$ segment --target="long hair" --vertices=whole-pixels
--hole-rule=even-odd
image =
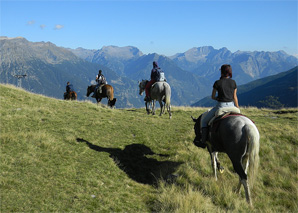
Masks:
[[[232,68],[229,64],[225,64],[221,66],[221,78],[228,77],[232,78]]]

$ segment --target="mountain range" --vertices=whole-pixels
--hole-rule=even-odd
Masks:
[[[196,103],[203,98],[210,94],[214,80],[218,79],[220,74],[219,69],[222,64],[227,63],[231,64],[233,69],[233,77],[239,85],[255,80],[283,72],[297,66],[298,59],[289,55],[282,51],[274,52],[248,52],[238,51],[234,53],[230,52],[227,48],[217,50],[209,46],[190,49],[186,52],[167,57],[156,53],[150,54],[143,54],[138,48],[130,46],[124,47],[110,46],[106,46],[99,50],[89,50],[81,48],[73,49],[58,47],[54,44],[50,42],[31,42],[21,37],[14,38],[0,37],[0,57],[1,61],[0,72],[0,83],[18,84],[18,79],[13,76],[21,73],[28,76],[22,79],[22,87],[30,91],[61,99],[65,90],[66,81],[70,81],[73,84],[78,94],[78,99],[82,100],[86,99],[85,95],[87,86],[94,82],[95,77],[99,69],[102,69],[109,83],[114,87],[117,100],[117,107],[123,108],[128,107],[140,107],[144,106],[143,97],[138,95],[138,81],[144,79],[149,79],[152,66],[152,62],[157,61],[159,65],[164,71],[168,82],[171,86],[172,90],[172,105],[184,106],[188,106]]]
[[[293,107],[298,107],[298,88],[297,84],[298,70],[298,66],[294,67],[294,68],[284,72],[247,83],[238,87],[237,90],[239,105],[242,106],[246,106],[265,107],[270,108]],[[192,106],[210,107],[215,105],[215,101],[211,99],[210,95],[193,104]]]

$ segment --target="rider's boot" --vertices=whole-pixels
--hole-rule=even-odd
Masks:
[[[150,101],[152,99],[148,96],[147,95],[144,99],[144,101]]]
[[[91,97],[93,98],[96,98],[96,94],[95,91]]]
[[[197,142],[195,142],[195,145],[198,147],[202,148],[206,148],[207,144],[206,142],[208,137],[209,129],[208,127],[203,127],[202,130],[201,140]]]

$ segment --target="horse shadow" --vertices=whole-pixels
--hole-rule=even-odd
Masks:
[[[155,159],[146,156],[150,156],[157,155],[162,157],[166,157],[169,155],[158,154],[154,153],[150,148],[142,144],[131,144],[126,146],[123,150],[118,148],[107,148],[98,146],[91,143],[81,138],[77,138],[77,142],[83,142],[87,144],[89,148],[98,152],[107,152],[121,170],[123,170],[130,178],[139,183],[152,185],[156,185],[159,180],[167,180],[175,172],[177,168],[183,162],[163,161],[159,161]]]

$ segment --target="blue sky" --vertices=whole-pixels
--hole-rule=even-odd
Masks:
[[[276,51],[283,50],[289,54],[298,56],[297,10],[298,6],[297,0],[270,0],[259,1],[255,0],[247,1],[236,0],[232,1],[221,0],[173,1],[169,0],[159,1],[155,0],[147,1],[143,0],[133,1],[122,0],[117,1],[113,0],[108,1],[96,0],[85,1],[77,0],[60,1],[56,0],[49,1],[39,0],[32,1],[20,0],[0,0],[1,14],[1,36],[16,37],[21,36],[32,42],[49,41],[59,46],[73,48],[100,49],[104,46],[113,45],[121,47],[126,46],[134,46],[144,53],[156,53],[168,56],[184,52],[193,47],[212,46],[217,49],[225,47],[234,52],[238,50],[245,51]]]

